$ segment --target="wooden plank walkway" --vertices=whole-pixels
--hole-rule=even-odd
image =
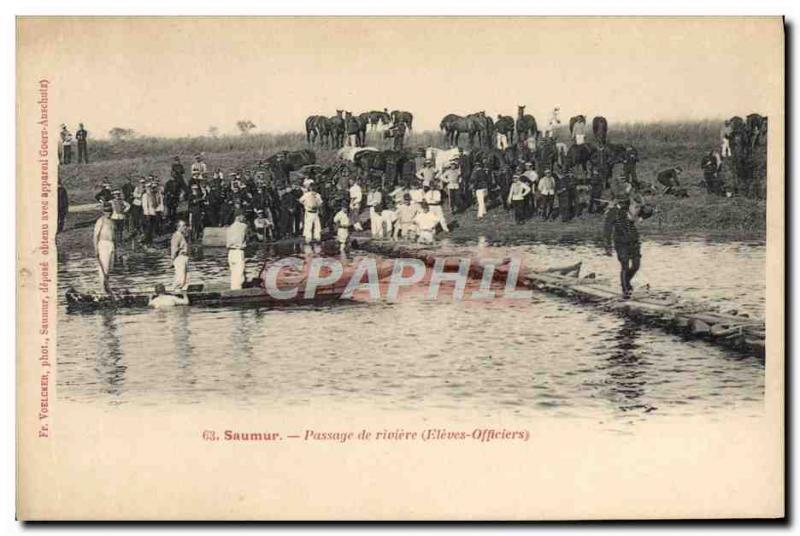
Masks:
[[[542,272],[527,270],[520,274],[520,281],[530,288],[564,297],[579,303],[589,304],[651,326],[655,326],[688,339],[702,339],[719,346],[753,354],[763,359],[765,355],[765,325],[763,321],[743,315],[725,314],[705,309],[701,305],[677,302],[650,295],[636,295],[625,301],[620,293],[591,278],[579,278],[579,263],[574,266],[573,275],[562,275],[557,272]],[[402,257],[419,259],[431,266],[439,257],[454,257],[434,249],[411,244],[365,238],[358,239],[354,247],[368,252],[390,257]],[[473,257],[473,265],[481,265],[490,260]]]

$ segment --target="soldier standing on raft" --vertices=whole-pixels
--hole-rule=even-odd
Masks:
[[[651,207],[644,204],[640,196],[632,192],[629,184],[626,193],[621,195],[616,204],[611,207],[606,215],[604,226],[604,239],[606,247],[606,255],[611,256],[612,237],[614,246],[621,269],[620,276],[623,298],[627,299],[631,296],[633,289],[631,282],[641,266],[641,244],[639,234],[634,223],[640,218],[645,219],[651,217],[654,211]]]

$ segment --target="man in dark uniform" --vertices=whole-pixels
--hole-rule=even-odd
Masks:
[[[606,215],[604,226],[604,239],[607,255],[611,256],[612,239],[620,266],[620,280],[624,299],[629,298],[633,289],[631,281],[641,266],[641,242],[635,223],[639,217],[646,218],[653,214],[652,208],[644,204],[640,196],[634,194],[619,198],[615,205],[610,208]]]
[[[704,179],[708,193],[713,194],[721,194],[722,192],[719,176],[719,162],[713,150],[711,150],[705,155],[701,161],[701,167],[703,171]]]
[[[179,187],[184,191],[186,200],[190,199],[191,194],[191,190],[184,177],[185,173],[185,169],[180,160],[179,156],[175,156],[170,173],[172,178],[176,180]]]
[[[99,203],[103,205],[110,202],[114,197],[110,186],[110,182],[108,181],[108,177],[104,177],[104,180],[101,186],[101,188],[95,196],[95,200]]]
[[[284,190],[289,186],[290,172],[291,171],[290,166],[286,161],[284,153],[278,153],[276,156],[276,160],[271,167],[274,183],[278,190]]]
[[[592,167],[589,181],[590,187],[590,199],[588,208],[588,212],[591,213],[602,212],[602,204],[600,203],[603,193],[603,181],[598,170]]]
[[[68,193],[59,176],[58,185],[58,223],[57,232],[59,233],[63,231],[65,226],[65,221],[68,211],[69,206]]]
[[[79,127],[75,135],[77,142],[77,151],[78,161],[79,165],[82,162],[88,164],[88,159],[87,140],[88,134],[84,127],[83,123],[79,123]]]
[[[200,189],[199,184],[196,183],[192,185],[192,193],[189,199],[189,223],[192,241],[198,241],[202,236],[204,220],[203,212],[204,204],[204,196]]]
[[[166,213],[166,217],[167,221],[170,225],[174,224],[177,218],[177,210],[182,188],[178,181],[174,176],[171,176],[165,183],[163,188],[164,202]]]
[[[639,190],[639,184],[637,176],[636,166],[639,161],[638,151],[631,145],[627,145],[624,155],[623,166],[623,174],[626,180],[631,183],[635,190]]]
[[[396,151],[402,151],[404,147],[404,141],[406,130],[405,123],[401,122],[394,126],[391,130],[391,136],[393,139],[393,149]]]
[[[683,195],[681,190],[679,178],[682,172],[682,168],[679,166],[659,171],[657,175],[657,180],[664,188],[663,194]]]
[[[120,189],[123,195],[123,198],[126,202],[131,203],[133,202],[133,198],[134,186],[132,180],[130,176],[126,177],[126,182],[122,185]]]
[[[569,169],[563,176],[561,180],[562,186],[564,190],[563,193],[559,194],[559,206],[562,222],[570,221],[575,215],[576,210],[577,188],[577,181],[573,171]]]
[[[206,195],[206,201],[205,222],[208,226],[213,227],[220,226],[220,211],[222,203],[221,179],[216,178],[211,181],[209,189]]]

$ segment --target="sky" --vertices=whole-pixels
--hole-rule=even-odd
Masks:
[[[783,83],[783,37],[780,19],[706,19],[390,18],[190,18],[26,19],[18,24],[18,63],[26,61],[26,53],[51,60],[53,66],[41,74],[50,81],[53,115],[74,129],[81,120],[94,138],[105,137],[112,127],[132,128],[140,134],[164,136],[203,135],[213,125],[222,133],[236,133],[235,121],[249,118],[260,132],[301,131],[308,114],[333,115],[338,108],[358,112],[387,108],[412,111],[415,130],[436,129],[443,115],[481,111],[516,116],[517,105],[525,105],[542,126],[554,106],[560,106],[564,119],[576,114],[603,115],[613,122],[722,118],[754,112],[767,113]]]

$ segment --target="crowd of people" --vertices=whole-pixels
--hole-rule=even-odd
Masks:
[[[244,250],[249,240],[264,242],[302,236],[306,244],[319,243],[327,230],[337,239],[341,253],[348,253],[352,231],[367,231],[372,238],[433,243],[437,235],[449,233],[457,215],[473,209],[479,221],[498,206],[511,213],[517,225],[532,219],[568,221],[586,214],[603,214],[608,247],[615,246],[622,267],[621,278],[624,295],[630,294],[630,281],[641,263],[635,221],[653,214],[642,195],[655,193],[654,186],[637,178],[638,152],[631,146],[622,147],[622,157],[606,165],[600,145],[601,158],[585,174],[553,157],[556,141],[552,133],[559,121],[556,109],[536,151],[509,147],[498,152],[456,150],[447,162],[437,161],[435,150],[418,147],[410,166],[395,174],[344,159],[332,166],[308,165],[296,170],[282,152],[247,169],[238,169],[225,173],[219,167],[212,171],[200,153],[186,169],[180,157],[175,155],[165,182],[154,174],[125,180],[115,190],[106,179],[94,198],[103,205],[105,214],[95,233],[101,276],[105,286],[109,263],[105,260],[122,246],[127,230],[129,238],[150,245],[156,237],[172,231],[171,252],[176,272],[175,289],[186,289],[186,261],[190,243],[201,241],[205,227],[226,228],[232,289],[244,285]],[[701,166],[709,193],[722,193],[720,181],[721,155],[713,149],[702,159]],[[655,175],[662,194],[686,196],[686,188],[681,185],[681,166],[661,170]],[[577,125],[574,141],[580,146],[585,135]],[[620,174],[612,173],[615,163],[622,163]],[[187,209],[178,215],[182,201]],[[99,248],[98,241],[108,242]]]

